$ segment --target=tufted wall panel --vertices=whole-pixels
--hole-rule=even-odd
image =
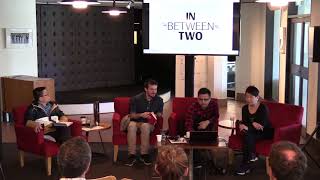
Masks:
[[[134,58],[133,35],[133,13],[123,14],[118,17],[111,17],[100,12],[107,7],[90,7],[84,11],[75,10],[69,6],[53,5],[37,5],[38,56],[39,76],[44,77],[55,78],[55,86],[57,91],[66,91],[102,87],[109,87],[121,85],[134,84]]]

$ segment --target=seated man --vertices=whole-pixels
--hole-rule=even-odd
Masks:
[[[130,166],[134,165],[137,159],[136,152],[136,137],[138,129],[140,130],[141,144],[140,152],[141,156],[140,160],[146,165],[150,165],[151,161],[149,155],[149,148],[150,134],[154,128],[154,124],[148,123],[148,119],[152,119],[152,112],[158,118],[162,116],[163,108],[163,99],[157,95],[157,91],[158,83],[154,80],[148,79],[144,84],[144,92],[141,93],[131,98],[130,103],[130,122],[127,129],[128,133],[127,134],[128,147],[129,155],[128,162],[124,165]]]
[[[33,94],[34,100],[30,106],[28,108],[25,114],[25,118],[26,126],[34,128],[34,131],[37,133],[42,129],[44,128],[44,133],[53,137],[55,141],[61,143],[65,141],[71,137],[70,127],[65,127],[61,126],[57,127],[53,127],[52,124],[45,127],[40,123],[35,121],[41,118],[47,117],[50,120],[52,116],[57,116],[60,122],[61,121],[68,121],[68,119],[64,114],[59,108],[58,105],[51,101],[50,102],[50,97],[45,87],[38,87],[33,90]]]
[[[270,178],[270,180],[302,180],[305,172],[307,168],[307,158],[298,146],[290,142],[284,141],[272,145],[271,152],[269,157],[269,161],[268,174]]]
[[[157,159],[155,165],[155,170],[157,173],[161,178],[161,180],[182,180],[183,176],[187,176],[188,174],[188,160],[187,156],[185,152],[181,147],[171,146],[163,146],[159,148],[158,153]]]
[[[58,167],[62,178],[59,180],[85,180],[85,175],[89,169],[91,161],[91,150],[89,145],[83,138],[79,137],[74,137],[65,142],[60,146],[60,150],[58,155],[57,158]],[[100,179],[102,180],[115,180],[117,179],[113,176],[108,176],[106,177]]]
[[[210,130],[216,130],[217,128],[219,116],[219,108],[217,103],[211,100],[211,93],[209,89],[205,88],[201,88],[198,92],[198,102],[192,104],[188,109],[187,114],[186,112],[185,127],[186,131],[198,131],[203,130],[201,131]]]
[[[185,127],[186,131],[210,131],[217,130],[218,121],[219,115],[219,108],[216,102],[211,100],[211,93],[209,89],[205,88],[201,88],[198,92],[198,101],[192,104],[188,109],[187,114],[186,112]],[[219,171],[213,164],[213,159],[211,150],[194,150],[194,166],[199,167],[204,165],[208,165],[212,167],[212,169]]]

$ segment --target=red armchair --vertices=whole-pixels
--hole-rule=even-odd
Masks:
[[[173,99],[172,106],[172,112],[168,120],[169,130],[169,135],[171,136],[175,136],[179,133],[177,131],[178,125],[180,122],[178,121],[184,121],[185,119],[185,115],[189,107],[192,103],[197,102],[197,98],[189,97],[185,97],[181,98],[177,97]],[[213,101],[217,102],[217,99],[212,98],[212,102]]]
[[[122,131],[120,131],[120,122],[122,118],[130,113],[129,109],[130,97],[118,97],[114,99],[114,108],[115,112],[114,112],[112,120],[113,126],[113,133],[112,142],[114,146],[114,162],[116,162],[118,157],[119,145],[127,145],[127,133]],[[156,135],[161,133],[161,130],[163,126],[163,118],[159,118],[155,126],[155,130],[151,133],[150,142],[151,145],[155,145],[157,143],[156,136]],[[137,144],[140,144],[140,136],[137,136]]]
[[[298,144],[300,140],[302,124],[303,111],[303,107],[287,104],[278,103],[276,102],[265,101],[263,102],[269,109],[269,117],[272,125],[275,129],[274,138],[270,140],[261,140],[256,143],[256,152],[261,155],[268,157],[272,144],[278,141],[290,141],[294,143]],[[229,137],[229,141],[228,145],[230,149],[237,150],[242,150],[242,139],[241,132],[240,134],[237,126],[236,134]]]
[[[21,167],[24,167],[24,152],[36,154],[45,157],[46,163],[47,175],[50,176],[51,174],[51,165],[52,157],[57,155],[59,148],[59,144],[44,139],[44,133],[42,129],[39,133],[35,133],[33,129],[25,126],[24,115],[27,109],[27,106],[19,106],[21,107],[13,108],[13,112],[15,124],[14,124],[17,142],[17,146],[19,150],[19,155],[20,163]],[[81,136],[81,122],[74,120],[68,120],[74,122],[71,126],[71,136]]]

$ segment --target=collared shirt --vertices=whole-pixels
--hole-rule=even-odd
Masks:
[[[131,98],[130,103],[130,113],[141,113],[148,112],[161,113],[163,112],[163,99],[159,96],[157,95],[154,97],[149,101],[146,99],[146,94],[143,92]],[[131,119],[132,121],[141,122],[147,122],[147,120],[143,118],[138,118],[140,119]]]
[[[51,103],[47,103],[44,107],[40,102],[39,105],[41,107],[42,107],[46,114],[49,115],[51,111],[52,107],[52,104]]]
[[[192,104],[188,109],[187,114],[186,112],[185,125],[186,131],[189,131],[198,130],[199,123],[202,121],[209,120],[210,122],[209,126],[215,130],[216,130],[219,116],[219,110],[217,102],[211,100],[206,109],[202,109],[202,108],[198,102]]]

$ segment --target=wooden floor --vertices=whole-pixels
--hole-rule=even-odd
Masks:
[[[233,100],[228,100],[227,107],[221,107],[219,108],[220,116],[219,120],[229,119],[231,115],[237,117],[235,118],[241,119],[241,108],[244,104]],[[2,124],[3,142],[8,143],[15,143],[16,139],[14,130],[13,123],[6,123],[6,122]],[[171,100],[164,104],[164,122],[163,129],[168,129],[168,118],[170,115],[172,111],[172,102]],[[112,140],[112,128],[102,132],[102,137],[104,142],[111,142]],[[112,117],[113,113],[108,113],[106,114],[101,114],[101,122],[105,122],[112,123]],[[227,139],[227,137],[231,134],[230,130],[219,128],[219,136],[220,136]],[[92,142],[96,142],[100,141],[99,137],[97,133],[94,132],[89,135],[89,141]],[[80,115],[77,115],[73,116],[69,116],[69,118],[74,119],[80,119]],[[93,118],[93,115],[86,115],[87,118]]]

